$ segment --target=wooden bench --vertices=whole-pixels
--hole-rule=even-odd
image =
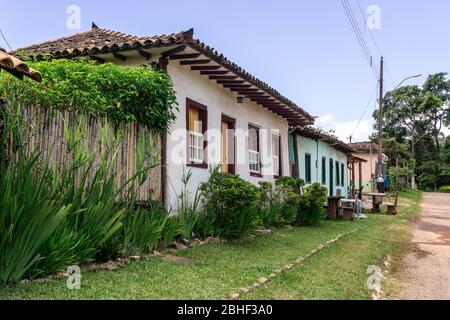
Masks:
[[[399,192],[396,192],[395,196],[394,201],[393,203],[389,202],[384,203],[387,207],[387,214],[390,215],[395,215],[398,213],[397,210],[399,196]]]

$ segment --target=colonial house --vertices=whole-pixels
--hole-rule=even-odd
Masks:
[[[102,63],[107,62],[128,66],[152,65],[167,71],[171,77],[179,106],[175,121],[165,137],[163,146],[161,171],[162,199],[168,206],[175,207],[179,194],[183,187],[181,179],[184,173],[192,170],[191,192],[209,177],[208,167],[220,165],[222,171],[238,174],[243,178],[254,183],[261,181],[275,181],[279,176],[291,176],[288,136],[294,128],[298,134],[309,134],[305,139],[298,136],[298,157],[303,159],[298,162],[298,168],[307,182],[321,181],[321,171],[314,172],[315,160],[322,161],[322,155],[327,157],[327,181],[332,195],[336,189],[346,189],[346,150],[341,143],[333,145],[301,129],[314,123],[314,117],[264,82],[255,77],[212,48],[193,37],[193,30],[161,36],[140,37],[100,28],[93,24],[92,30],[20,49],[36,57],[49,53],[56,58],[76,58],[85,57]],[[321,141],[315,146],[307,140]],[[329,161],[333,161],[333,166],[328,166]],[[302,172],[303,167],[310,171]],[[309,166],[303,161],[309,161]]]
[[[368,141],[363,142],[351,143],[350,146],[355,150],[354,155],[359,158],[365,160],[364,163],[361,163],[362,167],[363,168],[355,173],[355,180],[361,180],[363,189],[366,192],[376,191],[376,186],[375,181],[378,164],[378,144],[374,142]],[[384,153],[383,158],[384,170],[383,174],[385,175],[386,173],[388,158]]]
[[[272,181],[278,176],[289,175],[288,131],[290,127],[305,126],[313,123],[314,118],[298,106],[265,83],[251,75],[216,51],[193,37],[193,30],[174,34],[148,37],[138,37],[100,28],[93,26],[92,30],[21,49],[38,56],[48,53],[57,58],[71,58],[86,57],[101,62],[113,62],[121,65],[134,66],[145,64],[155,64],[160,68],[166,69],[171,76],[179,105],[176,119],[168,133],[162,159],[164,163],[162,167],[163,200],[170,206],[176,206],[177,196],[182,189],[181,178],[188,170],[192,170],[191,191],[208,178],[208,167],[222,163],[222,170],[238,174],[245,179],[256,183],[262,179]]]
[[[293,169],[293,174],[303,179],[306,184],[319,183],[327,188],[330,196],[335,196],[339,194],[346,198],[349,194],[350,183],[349,178],[349,160],[354,150],[347,144],[341,141],[332,135],[321,130],[310,127],[299,127],[292,131],[290,137],[291,162]]]

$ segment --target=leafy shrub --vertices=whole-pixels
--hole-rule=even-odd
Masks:
[[[13,98],[24,105],[31,105],[57,109],[79,110],[85,113],[108,117],[115,120],[128,122],[136,120],[156,130],[164,130],[176,118],[172,108],[176,105],[176,98],[170,76],[164,71],[150,69],[146,67],[125,67],[107,63],[99,65],[92,61],[84,60],[74,60],[56,59],[51,61],[29,62],[30,66],[40,71],[43,76],[42,84],[28,79],[21,81],[6,73],[0,73],[0,95],[4,95],[9,99]]]
[[[311,226],[318,225],[323,215],[323,207],[327,199],[327,189],[320,184],[316,183],[306,188],[304,195],[300,197],[299,207],[300,213],[298,222],[303,225]]]
[[[201,184],[200,189],[203,194],[202,224],[213,227],[213,233],[212,235],[225,238],[234,238],[245,237],[254,231],[259,226],[259,218],[256,206],[256,195],[257,187],[236,175],[231,175],[227,173],[220,173],[220,166],[211,170],[211,176],[207,182]]]
[[[302,184],[302,180],[292,178],[292,180],[287,179],[276,182],[274,198],[275,202],[275,206],[279,212],[279,215],[281,219],[280,222],[283,225],[289,225],[294,223],[297,219],[299,202],[300,198],[300,194],[296,192]]]
[[[280,177],[280,178],[276,180],[276,186],[284,186],[285,188],[289,188],[294,192],[298,194],[300,194],[301,188],[305,185],[304,180],[300,178],[288,177]]]
[[[300,187],[301,180],[286,177],[279,181],[278,180],[274,189],[270,182],[259,182],[260,186],[257,193],[257,205],[260,217],[264,226],[266,227],[270,227],[286,225],[290,225],[296,221],[298,213],[299,194],[294,191]]]
[[[443,186],[438,190],[441,192],[446,193],[450,193],[450,186]]]

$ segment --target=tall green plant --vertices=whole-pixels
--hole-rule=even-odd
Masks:
[[[20,154],[18,162],[10,164],[0,176],[0,283],[15,282],[30,272],[35,264],[45,259],[40,250],[42,245],[50,239],[56,229],[60,226],[71,210],[71,206],[60,206],[56,201],[48,199],[48,187],[44,184],[47,167],[40,171],[36,170],[37,154],[28,159],[24,154]]]
[[[178,198],[178,214],[182,230],[181,235],[184,239],[191,239],[193,231],[199,219],[199,209],[201,201],[201,193],[198,187],[192,197],[188,189],[189,183],[192,177],[192,171],[187,172],[189,173],[183,175],[182,181],[183,185],[183,190]]]
[[[162,235],[162,232],[167,218],[167,214],[161,204],[155,203],[148,209],[139,209],[135,211],[127,212],[124,219],[123,238],[124,250],[127,255],[138,255],[155,248]]]

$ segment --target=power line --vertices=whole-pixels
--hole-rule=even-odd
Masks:
[[[349,0],[340,0],[351,26],[365,57],[368,62],[371,69],[377,79],[379,78],[375,69],[374,70],[373,56],[370,51],[363,35],[360,29],[352,8],[348,1]]]
[[[388,74],[390,80],[392,84],[393,90],[395,87],[395,82],[393,78],[389,68],[385,60],[385,68]]]
[[[380,55],[380,56],[384,56],[383,55],[379,46],[372,32],[368,27],[367,29],[367,23],[366,18],[363,11],[359,0],[356,0],[359,10],[364,21],[364,23],[366,27],[365,29],[368,30],[372,40],[377,50]]]
[[[6,38],[4,34],[0,28],[0,33],[4,41],[9,48],[11,52],[12,51],[13,51],[12,47],[11,47]]]
[[[366,27],[365,29],[369,31],[368,32],[371,38],[373,43],[379,54],[379,55],[383,57],[384,55],[381,50],[372,31],[368,28],[367,27],[367,23],[366,18],[363,11],[362,7],[359,0],[356,0],[358,8],[363,20]],[[385,64],[385,68],[387,72],[393,87],[395,86],[395,81],[394,81],[391,73],[387,65],[388,64]]]
[[[377,92],[378,86],[379,85],[378,82],[375,86],[375,87],[365,108],[363,113],[356,126],[354,130],[351,135],[352,138],[355,134],[360,125],[368,110],[371,104],[376,92]]]

